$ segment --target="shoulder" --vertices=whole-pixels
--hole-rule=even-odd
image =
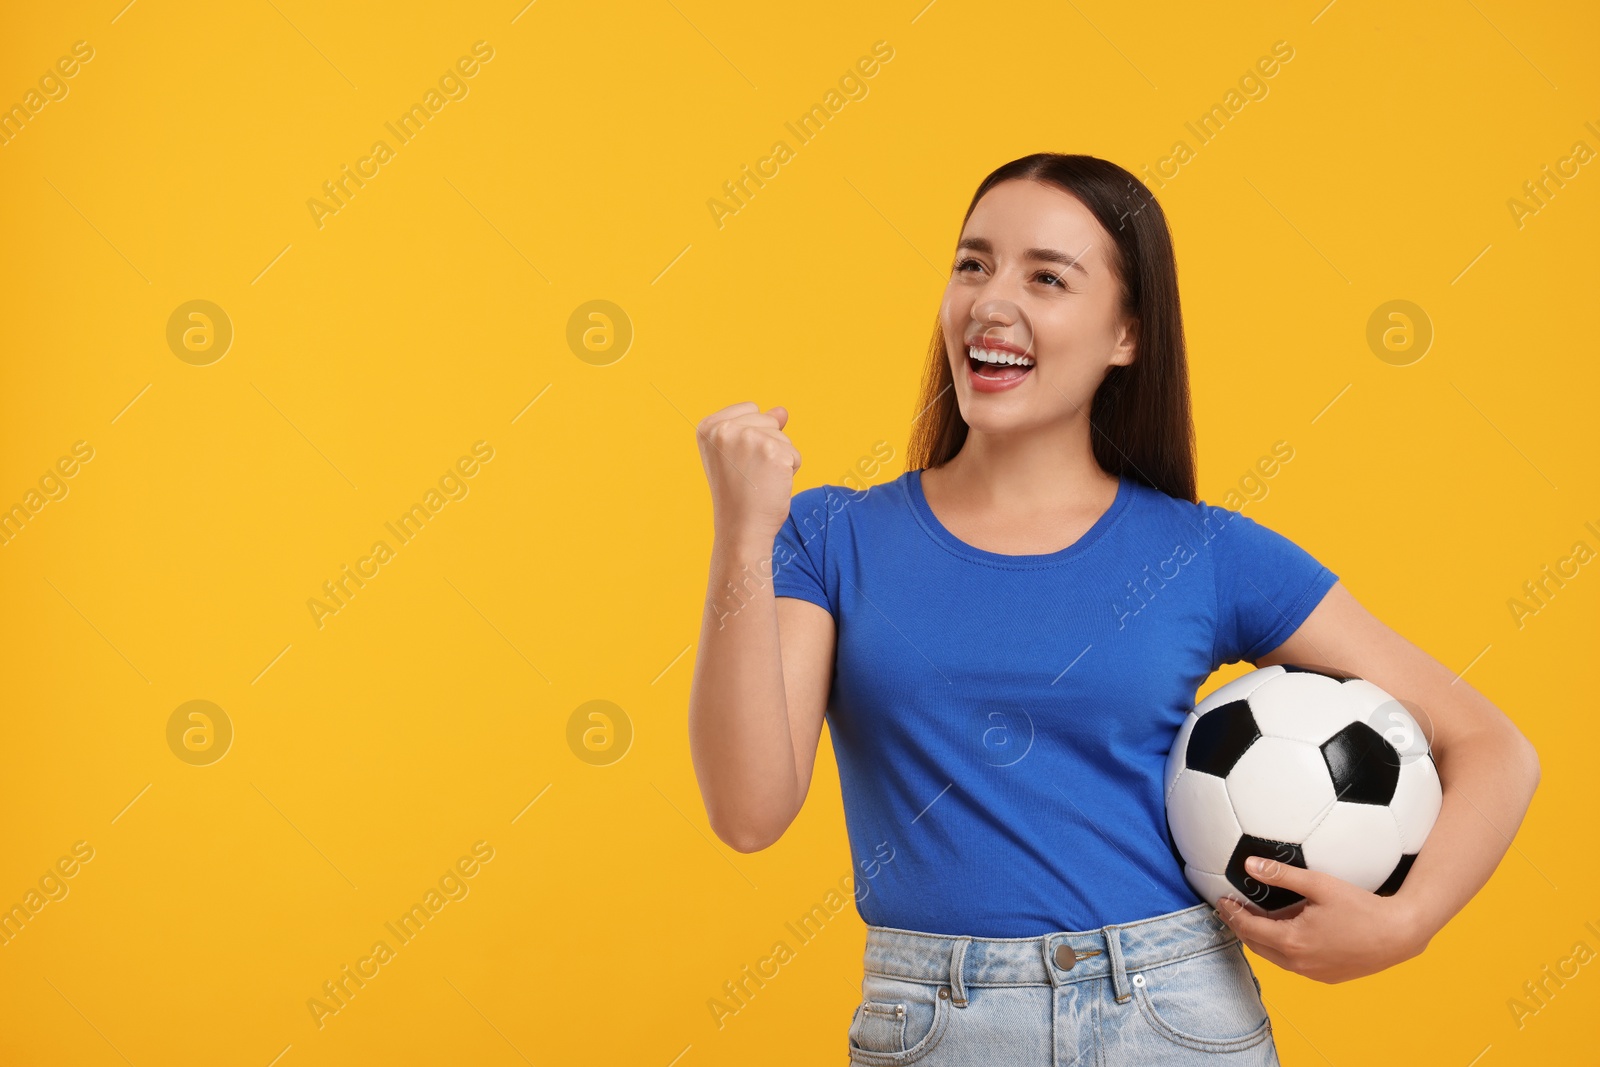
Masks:
[[[1264,537],[1276,537],[1275,531],[1244,514],[1239,505],[1243,504],[1236,493],[1228,492],[1221,503],[1213,503],[1203,498],[1195,501],[1173,497],[1155,488],[1139,485],[1139,491],[1148,514],[1159,519],[1177,523],[1186,529],[1199,548],[1248,551],[1251,543]]]
[[[1136,525],[1143,536],[1159,540],[1169,547],[1177,545],[1209,560],[1211,566],[1225,573],[1242,569],[1251,570],[1280,563],[1287,555],[1296,553],[1299,546],[1274,528],[1256,520],[1231,504],[1237,494],[1229,493],[1224,499],[1231,503],[1212,503],[1205,499],[1195,501],[1174,497],[1148,485],[1130,482],[1134,492],[1130,509],[1137,513]]]
[[[798,524],[809,524],[821,528],[845,516],[853,517],[868,511],[904,503],[906,498],[908,472],[890,481],[870,485],[863,482],[827,483],[800,490],[792,494],[790,510],[792,519]]]
[[[1160,530],[1163,536],[1173,531],[1193,547],[1203,547],[1234,519],[1244,517],[1235,510],[1201,501],[1195,502],[1172,496],[1159,489],[1131,479],[1124,479],[1131,496],[1130,509],[1137,512],[1141,526]]]

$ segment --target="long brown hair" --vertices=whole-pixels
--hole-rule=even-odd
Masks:
[[[987,190],[1004,180],[1023,179],[1052,184],[1078,198],[1115,240],[1109,258],[1119,281],[1123,311],[1138,322],[1135,358],[1129,365],[1110,367],[1093,398],[1090,411],[1091,445],[1097,464],[1108,473],[1141,482],[1179,499],[1197,503],[1195,442],[1173,241],[1163,212],[1148,188],[1128,171],[1113,163],[1090,155],[1038,153],[1009,162],[989,174],[978,187],[962,221],[962,228]],[[969,428],[960,415],[941,323],[936,320],[907,455],[907,471],[940,466],[959,453]]]

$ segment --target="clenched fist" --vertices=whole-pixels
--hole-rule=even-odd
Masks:
[[[756,403],[747,401],[728,406],[704,418],[696,428],[699,450],[712,495],[715,535],[719,538],[757,541],[769,545],[789,515],[794,473],[801,467],[801,455],[783,431],[789,412],[779,405],[761,413]]]

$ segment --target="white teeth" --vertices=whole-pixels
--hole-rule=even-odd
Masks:
[[[998,364],[1012,364],[1024,366],[1032,366],[1036,363],[1032,358],[1005,351],[984,349],[976,346],[969,346],[969,357],[984,362]]]

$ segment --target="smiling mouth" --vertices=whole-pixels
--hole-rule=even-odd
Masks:
[[[996,349],[988,349],[976,346],[969,346],[967,356],[969,367],[978,377],[994,381],[1007,381],[1021,378],[1032,370],[1035,361],[1030,357]]]

